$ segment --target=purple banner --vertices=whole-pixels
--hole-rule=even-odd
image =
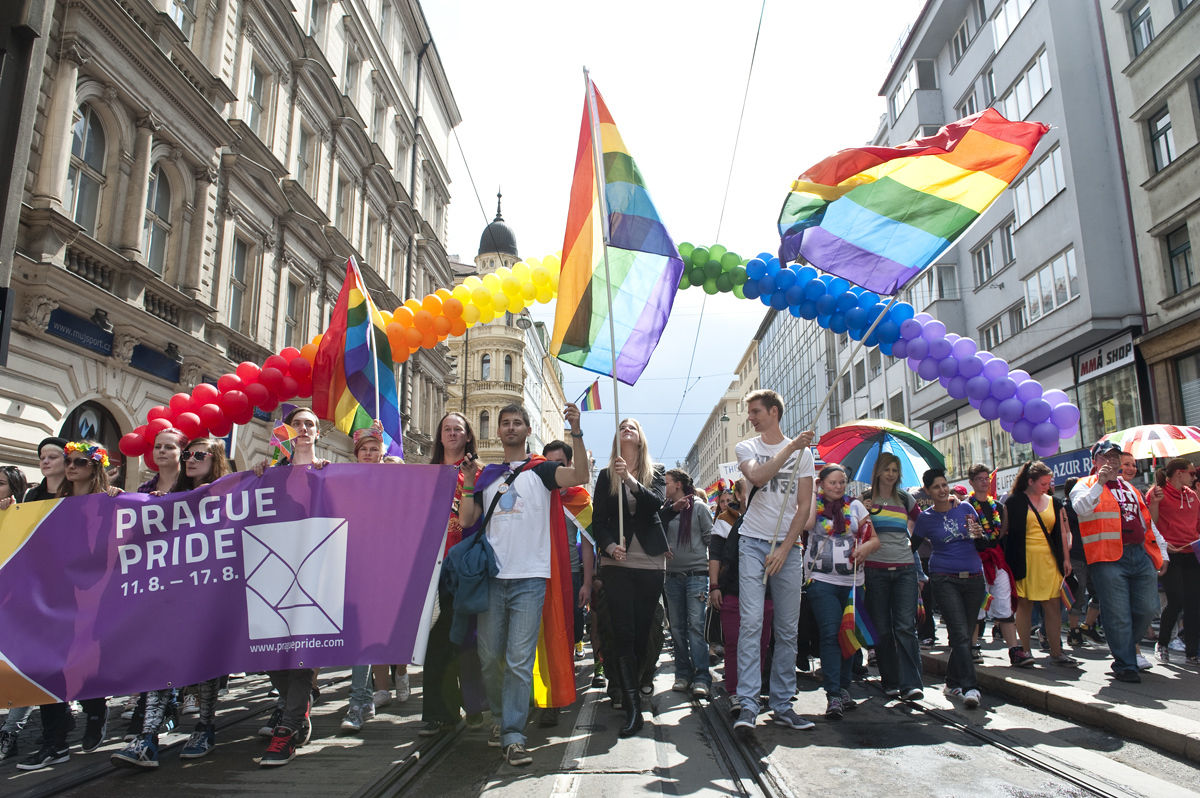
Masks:
[[[142,494],[102,495],[23,504],[0,512],[0,707],[113,695],[191,684],[229,672],[410,662],[443,542],[456,479],[454,468],[442,466],[344,464],[323,468],[273,468],[260,477],[244,471],[194,491],[157,497]]]

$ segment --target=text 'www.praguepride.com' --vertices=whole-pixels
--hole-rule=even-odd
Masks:
[[[329,648],[344,647],[344,642],[341,638],[323,639],[310,638],[299,640],[287,640],[263,644],[250,644],[250,653],[265,653],[291,651],[314,648]]]

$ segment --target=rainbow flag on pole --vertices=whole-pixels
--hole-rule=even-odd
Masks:
[[[599,380],[595,380],[591,385],[584,393],[579,403],[579,408],[581,412],[593,411],[601,409],[601,404],[599,384]]]
[[[645,368],[667,322],[684,265],[651,200],[640,173],[597,89],[588,79],[589,100],[585,103],[570,198],[550,353],[568,363],[633,384]],[[616,351],[614,359],[609,329],[611,318]],[[596,117],[594,126],[588,108],[593,98]],[[606,243],[608,252],[608,278],[604,259]],[[600,159],[595,158],[594,148],[599,147]],[[601,197],[598,183],[605,187]],[[599,182],[596,171],[599,160]]]
[[[787,263],[801,256],[818,268],[878,293],[894,294],[949,247],[1017,176],[1049,127],[1039,122],[1010,122],[992,108],[943,127],[937,134],[892,147],[863,147],[843,150],[809,168],[793,183],[779,216],[780,260]]]
[[[314,363],[313,384],[313,410],[319,418],[331,421],[345,434],[371,426],[373,418],[379,418],[383,426],[386,454],[403,457],[403,445],[395,375],[390,357],[390,348],[382,316],[374,305],[353,258],[347,261],[346,275],[327,329],[321,340]]]

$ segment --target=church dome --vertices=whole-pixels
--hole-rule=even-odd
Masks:
[[[501,194],[497,193],[497,212],[494,220],[483,230],[480,240],[478,255],[493,253],[509,255],[515,258],[519,258],[515,236],[502,217],[500,205]]]

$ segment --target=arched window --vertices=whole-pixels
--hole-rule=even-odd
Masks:
[[[103,128],[98,117],[87,104],[80,106],[72,135],[71,161],[68,172],[66,194],[74,221],[82,226],[89,235],[95,236],[101,189],[105,181],[105,158],[106,140]]]
[[[147,195],[143,234],[143,251],[148,266],[160,276],[164,274],[167,247],[171,226],[170,218],[171,200],[171,188],[159,164],[155,165],[150,174]]]
[[[507,382],[513,382],[513,359],[511,355],[505,355],[504,362],[504,380]]]
[[[484,354],[481,356],[480,377],[481,380],[489,380],[490,376],[491,358],[489,354]]]
[[[485,410],[480,412],[479,423],[479,435],[480,439],[486,439],[490,437],[490,414]]]

